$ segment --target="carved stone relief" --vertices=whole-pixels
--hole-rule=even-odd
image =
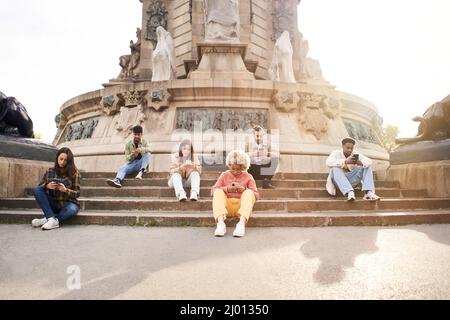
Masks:
[[[88,139],[92,138],[92,136],[98,124],[99,120],[100,119],[90,119],[84,121],[72,124],[71,125],[67,127],[66,132],[64,136],[64,141],[67,142],[71,141]]]
[[[147,11],[148,17],[146,28],[145,36],[146,40],[150,40],[156,48],[157,40],[157,35],[156,31],[157,27],[161,26],[165,29],[167,29],[167,20],[168,12],[163,1],[159,0],[155,0],[152,4]]]
[[[348,119],[344,119],[344,124],[350,137],[354,138],[354,139],[367,142],[376,144],[381,145],[381,143],[379,139],[372,128],[371,128],[367,125],[358,121]]]
[[[176,129],[185,129],[189,131],[193,131],[197,121],[200,124],[203,131],[210,129],[225,131],[228,129],[235,130],[247,130],[256,125],[260,125],[265,128],[268,128],[268,111],[263,109],[253,110],[255,111],[249,110],[221,109],[212,108],[198,109],[182,108],[177,110],[176,117]]]

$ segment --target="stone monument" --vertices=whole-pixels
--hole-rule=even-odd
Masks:
[[[131,138],[130,127],[140,123],[144,128],[144,136],[150,143],[153,155],[149,170],[160,172],[167,172],[170,155],[181,139],[187,137],[193,140],[196,151],[203,156],[206,171],[212,159],[224,161],[216,155],[240,146],[238,137],[247,137],[250,127],[261,124],[270,134],[271,143],[281,154],[279,172],[326,172],[325,159],[332,150],[338,147],[342,138],[351,136],[358,141],[358,149],[374,160],[375,169],[385,169],[389,164],[389,156],[381,142],[381,119],[375,106],[364,99],[338,90],[324,79],[319,62],[308,56],[308,43],[298,29],[297,0],[140,0],[142,7],[142,20],[137,43],[132,42],[131,54],[120,58],[122,70],[119,77],[106,83],[102,89],[80,95],[64,103],[57,118],[58,131],[54,140],[57,145],[70,147],[77,158],[77,165],[85,171],[115,171],[123,162],[124,142]],[[161,43],[162,29],[171,34],[169,41]],[[168,71],[163,78],[158,77],[162,66]],[[173,38],[173,50],[163,50]],[[279,77],[273,77],[273,70],[278,70]]]
[[[428,108],[423,115],[413,118],[413,121],[420,122],[417,136],[410,138],[405,138],[397,139],[396,143],[400,145],[392,151],[390,155],[390,165],[387,176],[391,179],[399,180],[402,185],[426,189],[430,195],[435,196],[450,197],[450,95],[439,102],[435,103]]]
[[[46,169],[50,167],[55,159],[57,150],[55,146],[43,142],[37,139],[34,139],[33,122],[24,106],[14,97],[8,97],[0,91],[0,197],[9,197],[24,196],[24,189],[34,186]]]

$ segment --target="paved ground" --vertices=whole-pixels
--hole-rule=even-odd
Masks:
[[[380,228],[373,227],[305,228],[249,228],[246,238],[236,239],[231,236],[232,227],[225,238],[212,238],[213,228],[147,228],[88,226],[66,226],[54,231],[46,232],[23,225],[0,225],[0,299],[124,299],[330,299],[408,299],[425,298],[450,299],[450,225],[434,225]],[[81,290],[69,290],[66,283],[77,273],[67,273],[68,267],[75,265],[80,268]]]

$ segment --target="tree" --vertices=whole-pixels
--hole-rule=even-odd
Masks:
[[[397,126],[388,124],[383,128],[383,139],[384,147],[390,152],[397,146],[395,142],[395,140],[398,136],[399,132],[399,128]]]

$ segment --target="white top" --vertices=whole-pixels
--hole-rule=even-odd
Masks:
[[[332,152],[326,161],[326,165],[331,169],[337,167],[344,168],[346,159],[347,159],[344,154],[342,149],[339,149]],[[372,164],[372,160],[366,157],[359,152],[355,148],[351,155],[355,154],[359,154],[359,159],[362,163],[364,168],[370,167]],[[331,195],[336,196],[336,190],[335,186],[332,181],[331,172],[328,176],[326,186],[327,192]],[[347,167],[351,172],[359,166],[356,165],[348,164]]]

